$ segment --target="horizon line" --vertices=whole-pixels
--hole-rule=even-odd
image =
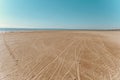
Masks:
[[[68,28],[0,28],[0,31],[40,31],[45,30],[49,31],[54,30],[59,30],[57,31],[62,30],[73,30],[80,31],[78,30],[85,31],[120,31],[120,27],[118,30],[118,28],[114,28],[110,29],[112,28],[108,29],[85,29],[87,28],[82,29]]]

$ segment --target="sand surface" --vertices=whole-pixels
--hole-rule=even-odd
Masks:
[[[27,32],[1,32],[0,35],[0,80],[120,80],[120,31],[31,31]]]

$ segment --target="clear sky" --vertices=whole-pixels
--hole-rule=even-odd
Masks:
[[[27,27],[36,28],[63,28],[85,29],[99,29],[116,28],[120,28],[119,26],[120,22],[120,0],[0,0],[0,28],[3,27],[14,27],[18,28],[20,27],[29,28]]]

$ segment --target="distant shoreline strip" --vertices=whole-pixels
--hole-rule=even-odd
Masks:
[[[54,30],[59,30],[57,31],[62,30],[67,30],[72,31],[70,30],[81,31],[120,31],[120,29],[70,29],[56,28],[0,28],[0,31],[47,31],[51,30],[49,31]]]

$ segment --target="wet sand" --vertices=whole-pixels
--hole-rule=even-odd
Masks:
[[[26,32],[1,32],[0,35],[0,80],[120,80],[120,31],[32,31]]]

